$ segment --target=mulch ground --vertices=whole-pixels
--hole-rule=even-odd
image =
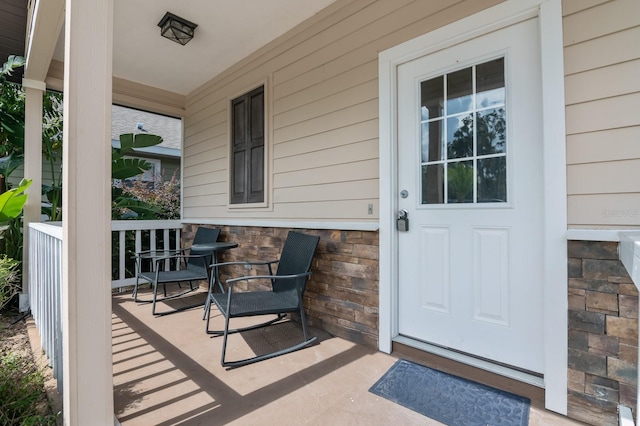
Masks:
[[[56,398],[57,394],[55,381],[52,376],[50,367],[47,365],[46,358],[40,353],[35,356],[32,350],[32,344],[30,340],[28,327],[25,319],[18,320],[21,316],[16,312],[8,311],[4,311],[0,313],[0,356],[12,353],[20,357],[28,365],[41,371],[45,379],[42,395],[42,400],[39,405],[39,409],[42,415],[50,414],[54,412],[52,405],[58,405],[59,398]],[[52,396],[53,400],[48,399],[47,394]]]

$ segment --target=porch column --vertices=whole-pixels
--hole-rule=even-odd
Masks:
[[[24,147],[24,177],[33,181],[31,185],[27,190],[28,197],[23,212],[23,250],[22,293],[28,293],[28,275],[29,253],[28,245],[29,237],[29,223],[40,222],[41,204],[42,160],[42,143],[43,95],[46,89],[46,83],[39,81],[23,79],[22,84],[25,94],[25,124]]]
[[[112,85],[113,0],[66,0],[65,19],[65,57],[64,82],[63,221],[62,270],[63,284],[62,309],[63,315],[64,425],[102,425],[113,424],[113,404],[111,332],[111,296],[110,273],[111,246],[110,237],[110,152]]]

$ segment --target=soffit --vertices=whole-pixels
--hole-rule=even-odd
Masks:
[[[229,67],[309,18],[336,0],[180,0],[114,0],[114,13],[113,76],[176,93],[186,95]],[[167,11],[198,24],[194,38],[184,47],[160,36],[160,29],[157,25]],[[64,52],[64,34],[61,34],[53,58],[63,62]]]

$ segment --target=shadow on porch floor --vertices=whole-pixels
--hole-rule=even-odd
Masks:
[[[414,425],[435,425],[439,423],[368,392],[369,388],[392,366],[397,358],[327,334],[314,328],[310,331],[319,337],[317,344],[296,352],[236,369],[227,370],[220,366],[220,354],[222,338],[205,335],[201,307],[162,317],[152,317],[150,305],[133,303],[130,293],[121,293],[113,297],[113,367],[116,416],[123,425],[197,425],[247,424],[372,425],[391,424]],[[295,324],[286,323],[277,327],[275,335],[255,331],[229,337],[228,359],[244,357],[268,347],[279,346],[291,336],[299,339]],[[539,408],[532,406],[530,425],[550,425],[577,424]],[[223,321],[219,316],[212,320],[213,327],[221,328]]]

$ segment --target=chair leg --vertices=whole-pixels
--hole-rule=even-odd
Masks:
[[[229,330],[229,318],[225,315],[225,330],[222,332],[223,336],[223,343],[221,361],[222,367],[235,368],[261,361],[296,351],[305,347],[317,340],[317,336],[313,336],[310,340],[307,336],[306,321],[304,313],[304,308],[301,306],[300,312],[303,331],[303,341],[297,344],[287,348],[262,355],[259,355],[254,357],[236,361],[226,361],[226,348],[228,335],[240,331],[262,327],[269,324],[267,323],[235,330]],[[286,314],[278,314],[278,319],[284,318]],[[275,321],[271,321],[270,323],[276,322]]]
[[[286,314],[277,314],[277,317],[266,322],[241,328],[228,330],[228,334],[232,334],[245,331],[261,328],[275,323],[282,320],[282,319],[286,318]],[[207,321],[205,330],[207,334],[216,335],[224,335],[224,330],[211,330],[209,327],[210,315],[211,305],[209,305],[209,309],[206,314]]]
[[[139,282],[139,278],[136,274],[136,279],[132,295],[134,302],[138,302],[137,297],[138,288]]]
[[[155,317],[156,313],[156,309],[157,295],[158,285],[157,283],[153,283],[153,290],[152,309],[152,313]],[[166,295],[166,284],[164,284],[165,292],[165,297]]]
[[[222,366],[226,366],[227,364],[225,360],[227,341],[228,336],[229,332],[229,316],[225,314],[225,327],[223,337],[223,341],[221,359],[221,364]]]

